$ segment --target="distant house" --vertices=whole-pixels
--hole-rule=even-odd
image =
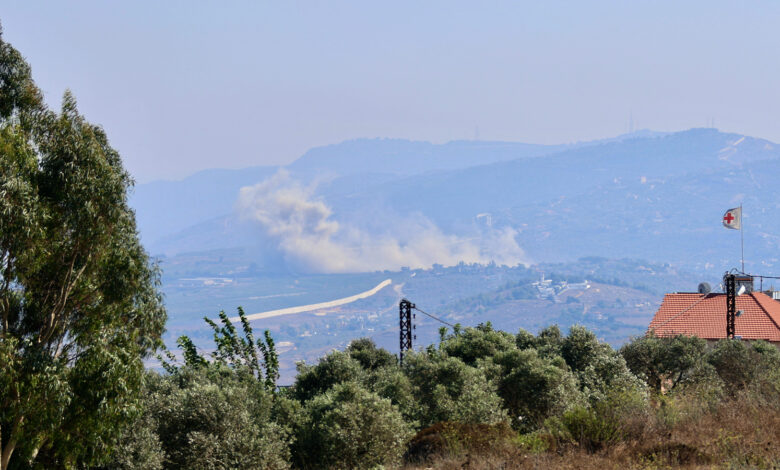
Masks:
[[[665,295],[663,302],[649,325],[649,330],[660,337],[680,335],[697,336],[711,342],[726,338],[726,315],[727,311],[726,294],[720,293],[671,293]],[[735,336],[744,340],[767,340],[780,347],[780,303],[762,292],[748,292],[736,297],[736,308],[738,312],[735,322]]]

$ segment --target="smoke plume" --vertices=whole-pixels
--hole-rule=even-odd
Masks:
[[[341,224],[333,219],[332,210],[325,202],[314,197],[314,188],[302,185],[283,170],[257,185],[241,188],[237,204],[240,216],[257,222],[277,244],[287,263],[293,268],[309,272],[329,273],[342,272],[363,272],[381,270],[397,270],[404,266],[415,268],[428,268],[433,264],[454,265],[461,261],[468,263],[486,263],[493,261],[499,264],[515,265],[526,262],[525,254],[515,241],[516,231],[510,228],[495,230],[476,238],[466,238],[445,234],[427,218],[416,216],[404,219],[404,234],[393,234],[389,231],[381,234],[368,233],[358,227]]]

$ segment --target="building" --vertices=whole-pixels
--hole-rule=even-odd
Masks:
[[[727,298],[726,293],[671,293],[665,295],[663,302],[649,325],[649,331],[660,337],[680,335],[697,336],[711,342],[726,338]],[[735,337],[745,340],[767,340],[780,347],[780,302],[761,292],[752,291],[752,277],[749,285],[736,299]],[[744,285],[748,286],[747,282],[738,282],[739,286]]]

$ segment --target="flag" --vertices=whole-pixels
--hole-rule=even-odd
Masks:
[[[731,229],[741,229],[741,221],[742,211],[741,207],[737,207],[728,210],[724,215],[722,221],[724,227]]]

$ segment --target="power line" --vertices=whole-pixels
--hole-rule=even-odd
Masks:
[[[666,320],[655,328],[659,328],[665,325],[671,321],[681,316],[685,313],[689,311],[695,306],[697,305],[705,299],[708,298],[709,294],[704,294],[700,298],[677,314]]]
[[[449,326],[453,328],[456,328],[456,326],[437,317],[424,311],[419,308],[415,306],[413,308],[423,314],[441,323]]]
[[[755,278],[770,279],[780,279],[780,276],[773,276],[761,275],[747,274],[750,276]]]

